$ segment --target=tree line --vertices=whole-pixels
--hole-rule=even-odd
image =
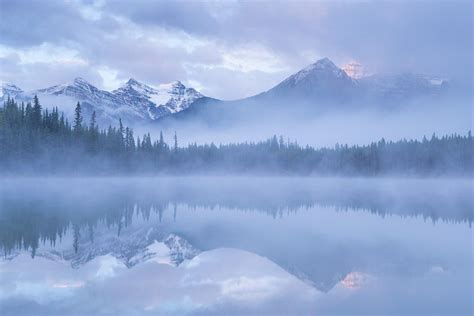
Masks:
[[[77,103],[72,124],[57,107],[50,110],[42,108],[39,99],[35,96],[32,103],[20,104],[9,97],[0,110],[0,172],[13,174],[20,173],[38,173],[47,174],[62,173],[109,174],[132,173],[201,173],[208,172],[297,174],[302,175],[359,175],[370,176],[390,174],[419,175],[473,175],[473,141],[471,131],[464,135],[455,134],[438,137],[434,134],[430,139],[389,141],[382,139],[367,145],[350,146],[337,144],[331,148],[314,148],[310,146],[301,146],[297,142],[274,136],[265,141],[223,144],[191,144],[179,147],[176,132],[170,145],[165,141],[163,133],[154,141],[149,133],[136,138],[132,128],[123,126],[121,119],[117,125],[102,129],[98,126],[95,111],[85,123],[80,103]]]
[[[164,218],[180,221],[181,210],[229,210],[246,212],[256,212],[277,218],[318,206],[334,208],[338,212],[368,212],[380,216],[421,217],[434,223],[441,221],[445,223],[465,223],[471,227],[474,216],[474,201],[471,196],[468,185],[455,194],[445,195],[442,185],[422,190],[412,198],[409,187],[402,192],[380,189],[380,185],[368,185],[345,186],[349,182],[343,181],[335,185],[333,181],[321,182],[314,186],[295,186],[292,181],[272,187],[267,187],[263,195],[255,189],[259,184],[243,185],[234,182],[231,187],[224,184],[228,180],[187,182],[163,180],[157,182],[144,179],[132,180],[128,183],[107,179],[100,179],[96,181],[87,181],[88,186],[82,186],[83,181],[56,180],[43,181],[41,188],[29,181],[12,181],[7,185],[0,187],[0,194],[2,201],[0,216],[0,255],[8,256],[18,250],[28,250],[33,257],[41,244],[55,247],[70,231],[75,252],[79,249],[78,239],[88,239],[93,243],[96,230],[111,229],[120,235],[121,231],[136,221],[162,220]]]

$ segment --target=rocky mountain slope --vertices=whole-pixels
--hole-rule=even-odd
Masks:
[[[162,117],[182,111],[188,108],[196,101],[205,97],[194,89],[185,87],[181,82],[177,81],[167,84],[161,84],[155,87],[141,83],[134,79],[130,79],[120,88],[111,92],[99,89],[82,78],[75,78],[73,81],[34,91],[24,91],[12,84],[2,84],[0,91],[0,102],[3,103],[9,96],[19,101],[31,101],[36,94],[42,103],[51,106],[57,106],[62,110],[66,105],[71,109],[78,101],[82,105],[85,115],[89,115],[95,110],[100,121],[117,121],[119,117],[128,122],[157,120]]]
[[[174,118],[178,119],[199,117],[212,121],[217,121],[225,115],[235,117],[232,112],[244,105],[250,104],[257,111],[263,108],[270,108],[276,105],[296,107],[309,104],[312,108],[321,109],[333,108],[340,104],[356,104],[355,108],[369,104],[380,106],[389,106],[409,101],[421,97],[437,97],[446,91],[449,85],[447,80],[416,74],[378,74],[358,79],[350,77],[345,71],[338,67],[328,58],[324,58],[290,76],[271,89],[249,98],[233,101],[221,101],[206,97],[194,89],[185,86],[179,81],[153,86],[142,83],[134,79],[130,79],[121,87],[111,92],[99,89],[82,78],[76,78],[71,82],[33,91],[26,92],[12,84],[2,84],[0,91],[0,104],[9,96],[20,101],[30,101],[34,95],[38,95],[43,104],[63,107],[64,103],[72,107],[79,101],[83,106],[85,116],[96,110],[99,120],[116,123],[119,118],[131,124]]]

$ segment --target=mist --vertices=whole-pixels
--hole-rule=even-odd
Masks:
[[[161,130],[168,138],[177,132],[183,145],[195,142],[199,144],[209,143],[222,144],[264,140],[274,135],[297,141],[301,144],[317,147],[331,147],[337,144],[362,145],[382,139],[395,141],[401,139],[420,139],[424,136],[429,137],[434,134],[438,135],[463,134],[472,129],[473,114],[472,99],[470,95],[447,95],[442,98],[422,98],[395,104],[363,104],[357,103],[341,104],[333,102],[315,102],[308,105],[308,101],[295,99],[283,101],[276,99],[270,102],[238,101],[224,105],[212,104],[202,111],[196,110],[198,118],[194,118],[195,113],[176,118],[167,118],[148,124],[133,127],[140,135],[150,131],[157,138]]]

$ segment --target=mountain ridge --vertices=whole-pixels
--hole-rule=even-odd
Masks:
[[[269,90],[247,98],[231,101],[224,101],[208,97],[191,87],[186,87],[180,80],[153,86],[131,78],[120,87],[112,91],[101,90],[79,76],[70,82],[27,92],[12,84],[2,84],[0,91],[0,103],[9,96],[20,101],[30,101],[35,94],[41,98],[64,97],[71,99],[71,103],[81,102],[86,115],[94,111],[98,112],[98,117],[117,122],[119,117],[128,122],[155,121],[172,118],[179,119],[196,115],[218,116],[223,112],[230,111],[243,103],[256,103],[271,104],[291,102],[295,107],[295,103],[302,103],[321,108],[326,104],[371,103],[379,103],[390,104],[404,101],[419,97],[441,95],[448,85],[448,80],[413,73],[395,74],[377,74],[356,79],[349,76],[344,70],[337,66],[328,58],[323,58],[291,75]],[[219,113],[212,115],[212,111]],[[260,110],[255,106],[255,111]]]
[[[72,81],[37,90],[25,91],[12,84],[5,83],[0,86],[0,102],[4,103],[9,96],[19,101],[31,101],[36,94],[40,99],[55,97],[68,98],[71,104],[80,102],[86,115],[96,111],[99,117],[116,120],[121,117],[126,120],[131,121],[139,119],[148,120],[153,120],[185,110],[195,101],[206,97],[194,89],[186,87],[179,81],[175,81],[165,84],[161,84],[156,87],[139,82],[132,78],[116,90],[108,91],[100,89],[81,77],[76,77]],[[64,102],[64,100],[53,99],[51,103]]]

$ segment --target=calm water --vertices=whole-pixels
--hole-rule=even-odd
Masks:
[[[110,178],[106,179],[13,179],[0,181],[0,247],[3,257],[0,261],[0,315],[179,315],[188,314],[263,315],[473,315],[473,237],[471,225],[474,218],[473,186],[471,180],[415,180],[259,178],[183,178],[145,179]]]

